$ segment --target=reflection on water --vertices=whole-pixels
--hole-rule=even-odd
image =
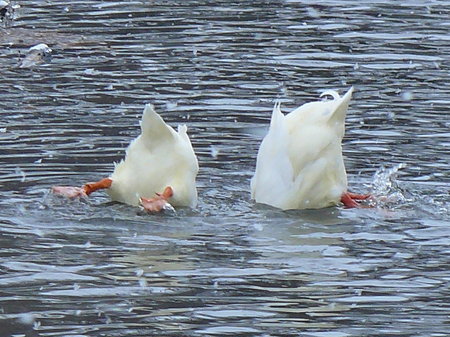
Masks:
[[[449,190],[449,89],[448,4],[444,1],[394,3],[387,1],[265,1],[188,1],[182,2],[144,1],[59,1],[45,2],[21,1],[13,22],[0,32],[1,91],[0,242],[0,336],[341,336],[447,336],[450,327],[448,302]],[[257,149],[268,125],[273,102],[280,99],[287,111],[317,96],[324,89],[347,90],[352,84],[356,89],[349,113],[344,148],[351,190],[381,195],[377,209],[293,211],[285,212],[251,203],[249,190]],[[198,183],[200,202],[196,210],[180,209],[174,214],[149,216],[130,206],[112,203],[102,192],[88,200],[66,202],[47,193],[53,184],[79,184],[108,175],[131,139],[137,135],[140,115],[145,102],[153,102],[169,124],[186,123],[201,166]],[[47,43],[53,51],[53,61],[30,70],[17,68],[19,57],[37,43]]]

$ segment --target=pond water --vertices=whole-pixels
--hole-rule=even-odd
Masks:
[[[0,336],[312,336],[323,337],[366,336],[447,336],[450,329],[449,304],[450,262],[450,115],[450,26],[448,1],[297,1],[293,0],[253,1],[22,1],[9,27],[0,29],[1,98],[0,105]],[[389,196],[372,209],[330,209],[285,212],[255,204],[250,199],[249,184],[255,165],[257,150],[268,125],[274,101],[281,100],[284,113],[317,97],[323,89],[347,90],[351,86],[356,87],[348,115],[344,151],[351,191]],[[181,209],[174,214],[148,215],[130,206],[110,202],[105,193],[98,193],[87,201],[66,201],[48,194],[52,184],[81,184],[107,176],[123,156],[125,147],[139,132],[139,120],[145,103],[152,102],[170,125],[186,124],[201,166],[198,178],[199,204],[195,210]],[[18,68],[19,56],[36,43],[46,43],[53,49],[52,61],[30,69]]]

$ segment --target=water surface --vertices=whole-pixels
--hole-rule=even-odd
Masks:
[[[450,330],[448,293],[450,277],[450,218],[449,214],[450,76],[449,8],[447,1],[324,1],[318,4],[314,1],[79,1],[23,1],[14,23],[0,31],[1,92],[0,159],[0,336],[203,336],[446,336]],[[375,209],[346,210],[341,208],[284,212],[252,203],[248,184],[254,169],[257,150],[266,129],[274,102],[281,99],[284,113],[317,97],[323,89],[337,89],[342,93],[352,86],[356,88],[349,112],[344,148],[351,190],[390,196]],[[102,192],[86,201],[68,202],[47,194],[53,184],[80,184],[107,176],[124,154],[124,148],[137,134],[140,115],[146,102],[152,102],[170,125],[186,123],[201,166],[198,181],[200,201],[196,210],[181,209],[175,214],[149,216],[130,206],[113,203]],[[52,62],[30,69],[17,68],[18,57],[36,43],[47,43],[53,50]]]

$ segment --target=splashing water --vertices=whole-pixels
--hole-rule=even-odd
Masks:
[[[413,207],[416,211],[443,216],[450,214],[449,205],[445,197],[434,191],[435,195],[431,197],[430,192],[425,193],[419,190],[417,186],[410,188],[404,186],[400,186],[400,182],[397,178],[400,170],[406,167],[406,163],[401,163],[391,168],[380,167],[375,173],[372,181],[368,186],[371,194],[374,197],[370,199],[370,206],[378,208],[387,208],[392,209]]]
[[[400,187],[397,179],[398,171],[407,166],[403,162],[391,168],[380,167],[375,173],[372,181],[369,185],[370,193],[373,197],[370,202],[373,207],[385,207],[389,206],[390,208],[404,205],[410,201],[407,197],[405,192]]]

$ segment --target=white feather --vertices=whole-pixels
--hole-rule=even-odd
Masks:
[[[155,112],[151,104],[147,104],[144,110],[141,125],[141,134],[131,142],[127,149],[125,159],[117,164],[111,178],[113,182],[108,191],[110,197],[114,200],[137,206],[140,197],[153,198],[157,192],[162,193],[167,186],[173,187],[174,195],[170,199],[170,203],[174,206],[185,206],[194,207],[197,203],[196,176],[198,172],[198,163],[187,133],[187,126],[178,126],[178,132],[164,122],[162,118]]]
[[[320,208],[338,204],[342,194],[347,188],[347,179],[342,154],[341,142],[344,135],[345,125],[345,118],[353,88],[348,91],[342,98],[334,91],[323,92],[333,96],[333,100],[313,102],[305,104],[285,116],[281,113],[279,104],[275,104],[270,126],[268,133],[263,140],[258,153],[255,173],[251,182],[251,193],[256,202],[266,204],[283,209],[293,209]]]

